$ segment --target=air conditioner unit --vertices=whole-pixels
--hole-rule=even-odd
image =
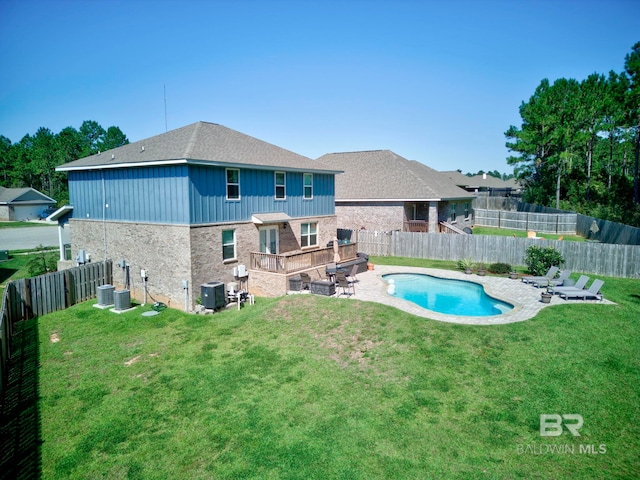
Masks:
[[[130,291],[128,290],[119,290],[114,292],[114,310],[118,311],[119,310],[126,310],[131,308]]]
[[[107,284],[97,287],[97,301],[98,305],[103,306],[109,306],[114,305],[114,293],[115,287],[112,285]]]
[[[201,295],[202,305],[207,309],[216,309],[226,307],[226,295],[224,283],[218,282],[209,282],[209,283],[201,285]]]

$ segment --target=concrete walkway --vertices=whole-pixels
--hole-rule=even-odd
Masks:
[[[473,325],[491,325],[504,324],[524,321],[534,317],[542,309],[550,306],[569,303],[614,304],[606,300],[599,301],[565,300],[554,294],[550,304],[541,303],[540,297],[543,290],[517,280],[501,277],[470,275],[455,271],[425,268],[397,266],[376,265],[374,270],[365,272],[357,275],[358,281],[355,285],[355,293],[350,298],[366,301],[372,301],[392,306],[414,315],[444,322]],[[495,316],[471,317],[441,314],[421,307],[409,301],[387,294],[388,285],[381,277],[390,273],[422,273],[445,278],[472,281],[483,285],[487,294],[514,305],[514,309],[507,313]],[[341,298],[348,298],[342,294]]]

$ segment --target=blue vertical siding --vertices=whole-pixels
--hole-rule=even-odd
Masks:
[[[74,206],[73,217],[80,218],[102,219],[104,214],[106,220],[133,221],[160,223],[187,224],[189,219],[187,166],[162,166],[160,167],[143,167],[69,172],[69,190],[71,202]],[[103,212],[103,204],[109,205]]]
[[[286,172],[286,199],[275,200],[275,186],[274,171],[253,169],[240,169],[240,200],[226,200],[226,176],[224,167],[213,167],[178,165],[167,166],[78,171],[69,171],[69,192],[75,218],[87,218],[101,220],[104,214],[107,220],[181,224],[197,224],[223,222],[250,221],[253,214],[261,213],[284,212],[293,218],[335,214],[335,190],[334,175],[313,173],[313,199],[303,199],[303,172]],[[109,208],[102,208],[107,203]]]
[[[303,200],[303,172],[286,172],[286,200],[275,200],[275,187],[274,170],[240,169],[240,200],[226,200],[226,182],[225,169],[221,167],[211,167],[191,166],[189,170],[191,213],[190,220],[192,224],[220,222],[250,221],[252,214],[261,213],[283,212],[292,217],[331,215],[335,214],[335,188],[334,175],[314,173],[313,199]]]

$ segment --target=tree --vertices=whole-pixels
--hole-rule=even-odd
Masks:
[[[604,105],[606,94],[606,81],[604,76],[599,74],[594,73],[585,80],[580,83],[576,105],[577,109],[576,114],[576,125],[579,130],[580,141],[584,146],[585,151],[586,183],[586,188],[585,199],[590,202],[592,174],[594,159],[594,149],[598,139],[598,135],[604,128]]]
[[[633,196],[633,200],[636,205],[640,204],[639,168],[640,150],[640,42],[637,42],[632,48],[632,52],[625,56],[625,69],[630,79],[630,86],[627,97],[628,120],[635,130],[635,158],[633,178],[634,178]]]
[[[560,78],[551,85],[547,78],[543,80],[527,103],[521,103],[520,114],[523,122],[521,128],[512,126],[504,133],[508,140],[506,147],[519,155],[509,157],[507,161],[512,165],[521,165],[517,170],[519,177],[525,179],[529,185],[537,184],[535,191],[527,192],[534,195],[530,200],[546,205],[555,192],[556,208],[559,208],[562,175],[567,165],[571,166],[574,153],[575,137],[578,130],[575,117],[577,93],[580,86],[576,80]]]
[[[602,125],[607,137],[607,149],[605,155],[607,178],[607,193],[611,199],[612,180],[615,173],[614,159],[615,160],[614,152],[616,148],[623,140],[623,133],[624,111],[625,95],[629,87],[629,82],[626,74],[620,74],[610,71],[605,87],[605,94],[603,100]],[[624,170],[623,162],[621,166]]]
[[[66,173],[54,171],[56,167],[89,155],[129,143],[128,139],[118,127],[112,126],[105,131],[96,121],[84,121],[79,130],[67,127],[55,135],[47,128],[42,127],[33,135],[26,134],[17,144],[12,144],[8,138],[0,135],[0,185],[8,187],[33,187],[62,202],[68,201],[68,186]]]
[[[87,120],[82,123],[79,132],[83,141],[83,146],[82,157],[92,155],[98,153],[100,150],[100,143],[106,133],[106,131],[95,121],[91,120]]]
[[[125,145],[129,143],[129,141],[124,133],[117,127],[112,126],[107,129],[105,134],[98,142],[98,147],[100,151],[104,151],[115,148]]]
[[[4,136],[0,135],[0,170],[1,174],[0,181],[0,186],[8,186],[7,183],[8,182],[11,163],[10,153],[12,145],[10,139]]]

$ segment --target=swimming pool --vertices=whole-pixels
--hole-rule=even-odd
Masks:
[[[397,274],[386,274],[381,277],[388,283],[387,294],[410,301],[426,309],[445,314],[464,316],[491,316],[503,314],[513,309],[513,305],[487,295],[482,285],[472,282],[462,280],[446,279],[424,274],[399,273]]]

